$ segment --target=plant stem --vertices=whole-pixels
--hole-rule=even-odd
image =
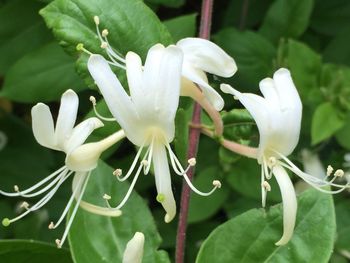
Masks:
[[[183,184],[181,198],[179,217],[178,227],[177,231],[176,250],[176,263],[184,263],[185,247],[186,239],[187,221],[189,205],[190,195],[190,189],[185,181]],[[202,5],[199,38],[209,39],[210,35],[211,24],[212,16],[213,0],[203,0]],[[189,143],[187,153],[187,158],[195,158],[197,154],[199,139],[201,131],[200,128],[190,127],[189,132]],[[201,125],[201,108],[199,104],[195,103],[194,106],[192,118],[192,124],[197,125],[195,124]],[[190,180],[192,180],[194,173],[194,167],[191,167],[187,174]]]

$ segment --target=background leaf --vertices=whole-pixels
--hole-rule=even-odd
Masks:
[[[301,195],[298,199],[298,212],[296,226],[292,240],[287,245],[281,246],[275,246],[274,243],[279,240],[282,234],[282,209],[281,205],[270,208],[268,212],[261,209],[254,209],[226,222],[214,230],[202,246],[196,261],[198,263],[215,262],[216,259],[220,258],[220,263],[239,262],[303,262],[318,263],[327,262],[331,254],[333,246],[335,229],[335,218],[333,202],[331,195],[326,195],[315,190],[309,190]]]

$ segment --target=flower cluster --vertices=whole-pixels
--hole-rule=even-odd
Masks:
[[[289,71],[283,68],[277,70],[272,78],[263,79],[260,83],[260,90],[264,97],[253,94],[241,93],[227,84],[221,84],[221,91],[231,94],[243,104],[255,120],[260,134],[260,140],[257,148],[240,145],[222,138],[223,127],[219,112],[224,108],[224,101],[221,96],[208,82],[206,72],[223,77],[231,77],[238,70],[234,60],[215,44],[207,40],[196,38],[186,38],[166,47],[161,44],[156,44],[149,49],[144,64],[138,54],[130,51],[124,56],[112,48],[108,40],[108,30],[99,28],[100,22],[98,17],[94,17],[98,39],[106,57],[87,51],[81,43],[76,48],[89,54],[88,69],[114,118],[105,118],[96,111],[96,98],[90,97],[97,117],[90,118],[75,126],[78,106],[78,97],[74,91],[68,90],[63,94],[56,124],[47,105],[40,103],[32,108],[32,124],[34,136],[41,146],[66,153],[65,165],[44,179],[28,189],[22,190],[16,185],[13,193],[0,191],[2,195],[28,198],[44,195],[37,203],[31,206],[26,201],[21,204],[26,211],[13,219],[4,218],[3,225],[7,226],[28,214],[43,207],[69,177],[74,176],[71,196],[58,222],[49,224],[49,228],[54,229],[64,220],[75,199],[76,203],[70,215],[62,238],[55,241],[60,248],[66,238],[73,219],[79,206],[92,213],[107,216],[120,216],[122,207],[126,204],[140,175],[149,173],[153,166],[157,194],[156,199],[165,209],[165,222],[169,222],[176,216],[176,204],[172,189],[170,167],[178,175],[184,178],[191,189],[199,195],[208,196],[221,186],[220,181],[214,179],[212,191],[204,192],[198,190],[187,176],[188,170],[197,163],[195,158],[189,158],[187,167],[183,166],[171,147],[175,134],[175,118],[181,96],[187,96],[199,103],[212,119],[215,128],[213,132],[203,128],[203,134],[219,137],[223,146],[243,155],[256,159],[261,166],[261,180],[262,206],[265,207],[267,192],[272,189],[268,181],[274,176],[281,190],[284,213],[284,230],[283,235],[276,245],[284,245],[292,238],[297,210],[297,200],[293,185],[287,170],[297,175],[312,186],[325,193],[336,193],[348,188],[348,184],[339,184],[334,181],[345,174],[341,169],[335,171],[329,166],[326,177],[316,177],[302,171],[287,158],[294,150],[298,143],[302,116],[302,103]],[[115,169],[114,174],[121,183],[133,175],[129,190],[117,206],[113,207],[109,202],[110,196],[106,194],[102,197],[106,200],[106,207],[97,206],[83,200],[83,195],[91,173],[96,167],[101,153],[125,137],[138,148],[136,155],[128,171],[124,174],[121,169]],[[102,121],[116,121],[122,129],[100,141],[88,143],[83,143],[95,129],[103,126]],[[135,253],[126,253],[123,262],[141,262],[144,238],[142,234],[137,233],[125,250],[135,250]],[[111,67],[117,67],[126,71],[128,91],[123,86]],[[337,189],[325,188],[327,185]],[[333,174],[333,179],[328,178]]]

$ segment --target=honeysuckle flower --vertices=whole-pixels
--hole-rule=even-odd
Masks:
[[[41,208],[52,198],[62,184],[70,177],[74,175],[72,194],[59,220],[55,223],[51,222],[48,229],[55,229],[63,222],[75,198],[76,203],[70,216],[64,233],[61,239],[56,240],[57,246],[61,247],[66,238],[71,225],[79,205],[89,211],[99,214],[113,216],[120,216],[120,211],[103,208],[90,204],[81,200],[92,170],[97,166],[97,162],[100,155],[104,150],[125,136],[122,130],[98,142],[94,143],[83,144],[89,135],[96,129],[104,125],[99,119],[94,117],[86,120],[74,127],[76,120],[79,100],[77,94],[72,90],[68,90],[61,96],[61,103],[55,128],[52,115],[48,106],[40,102],[32,108],[32,127],[34,136],[38,143],[45,147],[55,150],[64,152],[66,155],[65,165],[28,189],[22,191],[16,184],[14,187],[15,192],[11,193],[2,191],[0,193],[5,196],[30,198],[39,196],[45,194],[37,203],[31,206],[26,201],[20,206],[27,211],[12,219],[5,218],[2,222],[5,227],[22,218],[28,214]]]
[[[126,93],[118,79],[111,69],[108,62],[101,55],[91,55],[88,62],[88,69],[104,98],[113,116],[123,129],[128,139],[139,148],[135,158],[129,170],[123,178],[121,170],[117,169],[114,174],[122,181],[126,180],[136,170],[135,175],[128,192],[116,209],[120,209],[126,202],[131,193],[141,171],[147,174],[153,164],[156,186],[158,194],[157,199],[166,211],[165,222],[170,222],[176,214],[176,206],[172,190],[167,151],[174,171],[185,178],[192,190],[201,195],[210,195],[221,183],[214,180],[214,188],[209,193],[203,193],[197,190],[191,183],[186,174],[190,166],[195,165],[195,159],[190,159],[188,168],[184,169],[169,145],[174,138],[175,130],[174,120],[179,101],[181,75],[183,56],[182,50],[173,45],[166,48],[160,44],[156,44],[149,50],[144,67],[140,58],[135,52],[128,52],[125,59],[127,78],[130,92],[130,96]],[[148,148],[142,158],[141,155],[145,148]],[[137,162],[141,159],[137,169]]]
[[[228,55],[225,51],[211,41],[199,38],[184,38],[176,43],[176,46],[181,49],[183,56],[183,61],[181,70],[182,80],[180,95],[185,96],[189,96],[199,103],[213,120],[217,134],[221,135],[223,130],[221,118],[218,112],[224,107],[224,101],[218,92],[212,87],[208,83],[206,72],[223,77],[232,77],[237,70],[236,64],[233,58]],[[94,19],[97,35],[101,43],[101,47],[105,50],[110,60],[109,63],[120,68],[125,69],[126,59],[120,53],[113,49],[108,40],[109,31],[107,29],[99,30],[100,20],[98,16],[95,16]],[[90,54],[92,53],[86,50],[80,43],[77,48]],[[201,88],[198,90],[197,84]]]
[[[141,263],[142,261],[143,254],[144,248],[144,242],[145,238],[143,233],[141,232],[136,232],[134,236],[127,244],[123,255],[123,259],[122,263]]]
[[[0,131],[0,151],[5,148],[5,147],[7,143],[7,138],[6,134],[2,131]]]
[[[349,184],[343,185],[334,183],[335,178],[340,177],[345,173],[339,169],[334,173],[334,178],[330,180],[313,176],[302,171],[287,158],[293,151],[298,143],[299,137],[302,114],[302,105],[299,95],[291,77],[290,73],[287,69],[281,68],[274,73],[273,79],[269,78],[263,79],[260,83],[260,90],[264,97],[249,93],[241,93],[228,85],[222,83],[221,87],[222,91],[231,94],[243,104],[253,117],[258,127],[260,136],[259,145],[255,155],[261,167],[261,175],[262,205],[265,206],[267,192],[271,189],[268,180],[274,175],[281,190],[283,206],[283,220],[284,230],[283,235],[276,245],[283,245],[287,243],[292,236],[294,230],[297,207],[297,201],[293,185],[285,169],[285,168],[297,175],[313,187],[325,193],[337,193],[345,189]],[[339,189],[335,190],[324,189],[325,186],[332,186]],[[331,170],[328,176],[332,174]]]

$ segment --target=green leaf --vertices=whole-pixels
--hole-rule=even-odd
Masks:
[[[233,28],[228,28],[220,31],[213,38],[216,43],[220,46],[234,58],[237,64],[239,71],[233,78],[238,80],[232,84],[241,87],[246,91],[247,90],[253,91],[258,89],[258,83],[264,78],[272,74],[273,70],[273,61],[276,56],[276,49],[271,43],[259,34],[249,31],[241,32]]]
[[[319,86],[319,75],[320,77],[322,63],[321,56],[306,45],[304,43],[289,39],[287,43],[287,48],[286,63],[292,74],[293,80],[302,98],[303,102],[307,101],[306,102],[307,105],[318,105],[322,101],[322,97],[321,92]]]
[[[336,133],[339,129],[343,127],[345,123],[344,120],[336,108],[329,102],[325,102],[317,107],[312,120],[311,134],[312,140],[312,144],[314,145],[330,137]]]
[[[194,37],[196,34],[196,22],[197,14],[195,13],[193,14],[185,15],[177,17],[167,20],[163,22],[164,24],[168,29],[172,36],[174,41],[176,42],[181,39],[187,37]]]
[[[350,66],[350,49],[348,48],[349,42],[349,40],[350,28],[346,28],[332,39],[323,50],[323,56],[325,61],[334,63],[343,64]],[[349,16],[350,18],[350,13]]]
[[[165,251],[156,251],[162,241],[158,233],[151,213],[143,199],[134,191],[122,210],[124,215],[116,218],[95,215],[80,209],[75,218],[69,234],[69,238],[72,255],[75,263],[92,262],[96,263],[109,262],[121,262],[122,257],[127,243],[133,236],[136,231],[144,232],[145,237],[145,242],[143,263],[157,263],[170,262]],[[98,167],[92,173],[86,191],[84,195],[84,199],[94,204],[106,206],[102,196],[106,193],[112,197],[111,204],[118,204],[124,197],[129,187],[127,182],[118,182],[112,174],[114,170],[100,160]]]
[[[6,76],[3,88],[0,94],[5,97],[14,101],[21,102],[27,102],[50,101],[59,99],[63,92],[70,88],[79,91],[86,87],[82,82],[78,75],[75,73],[74,62],[70,57],[66,55],[62,49],[57,43],[53,42],[39,49],[27,54],[15,63],[9,70]]]
[[[345,124],[335,135],[337,142],[343,147],[348,150],[350,150],[350,136],[349,138],[350,130],[350,114],[346,119]]]
[[[188,132],[190,117],[187,113],[189,112],[181,108],[177,110],[177,112],[175,119],[175,138],[173,144],[174,142],[175,150],[178,158],[182,163],[185,159],[186,161],[187,154],[188,136]]]
[[[163,5],[168,7],[172,7],[174,8],[182,6],[185,2],[185,0],[147,0],[145,1],[151,4],[156,4]]]
[[[39,47],[52,39],[50,32],[45,27],[45,25],[41,18],[38,14],[38,10],[43,6],[42,4],[34,1],[20,0],[11,0],[0,8],[0,58],[1,56],[0,65],[0,74],[6,73],[10,66],[25,54]]]
[[[293,237],[287,245],[283,246],[275,246],[274,242],[278,241],[282,234],[282,206],[280,205],[270,208],[268,212],[263,209],[253,209],[226,222],[214,230],[203,244],[196,261],[197,263],[216,262],[225,263],[238,262],[242,263],[259,262],[277,262],[281,263],[294,262],[327,263],[332,252],[336,225],[333,201],[331,195],[324,194],[312,189],[303,193],[298,199],[298,211],[296,225]]]
[[[350,202],[348,199],[342,199],[341,201],[337,202],[335,207],[337,218],[337,239],[335,245],[336,249],[339,250],[345,250],[350,251],[350,212],[349,208]]]
[[[260,176],[261,172],[261,167],[255,159],[244,158],[240,158],[235,162],[230,165],[230,169],[226,168],[227,171],[226,176],[226,180],[229,185],[236,191],[243,195],[261,201],[261,180]],[[280,202],[281,198],[279,187],[276,181],[273,177],[269,182],[271,186],[271,190],[267,196],[267,201],[271,201]],[[260,205],[260,203],[257,202],[257,205]]]
[[[73,263],[69,251],[65,249],[59,249],[55,246],[46,243],[30,240],[0,240],[0,261],[8,263],[37,263],[41,262],[60,263]]]
[[[260,29],[260,33],[269,39],[274,43],[278,42],[280,38],[284,37],[286,38],[290,37],[295,38],[299,37],[306,29],[308,25],[311,13],[313,6],[313,0],[276,0],[270,7]]]
[[[332,36],[336,35],[343,31],[344,29],[349,28],[350,24],[350,2],[347,0],[335,0],[329,1],[319,0],[315,0],[315,5],[311,19],[310,27],[314,30],[320,33]]]
[[[80,54],[76,49],[77,44],[83,43],[86,49],[94,53],[106,54],[100,46],[100,40],[98,39],[94,22],[93,17],[97,15],[100,19],[100,30],[107,29],[109,30],[108,40],[112,47],[120,53],[124,55],[130,50],[135,52],[144,57],[151,46],[157,43],[170,44],[172,41],[170,34],[154,13],[140,0],[103,0],[99,1],[89,0],[55,0],[39,12],[46,21],[48,27],[52,29],[55,36],[71,55],[76,56]],[[87,54],[81,54],[77,64],[77,70],[89,84],[93,83],[90,76],[87,71]]]
[[[205,197],[192,193],[190,199],[190,208],[188,218],[188,223],[193,223],[205,220],[215,214],[221,207],[226,200],[229,193],[229,188],[224,183],[221,188],[216,190],[211,196]],[[196,174],[193,184],[199,189],[205,192],[210,190],[213,186],[212,184],[213,180],[222,180],[218,176],[218,167],[210,167]]]

